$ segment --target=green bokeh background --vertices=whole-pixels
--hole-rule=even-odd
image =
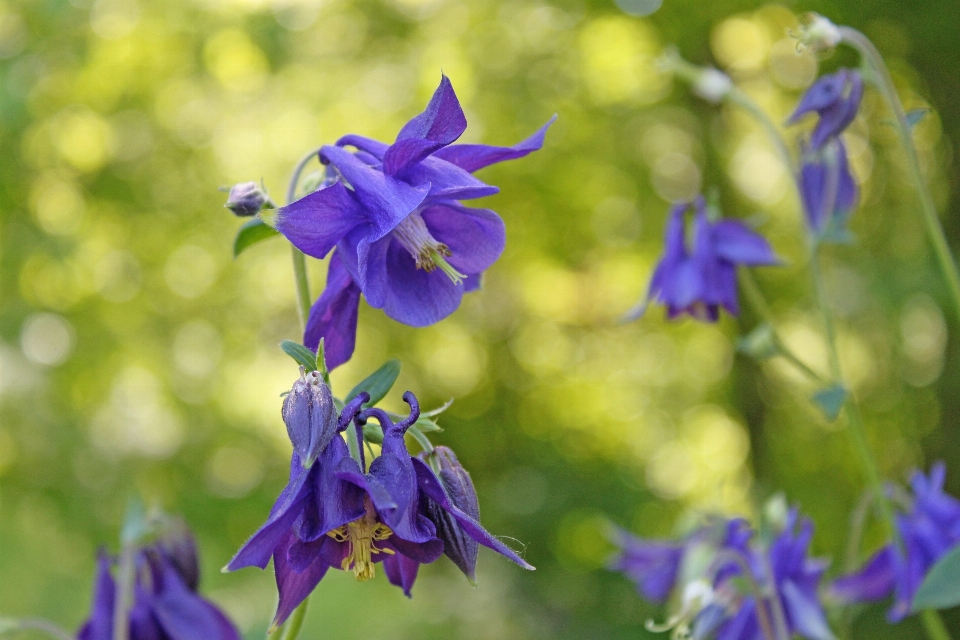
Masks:
[[[445,560],[423,569],[411,602],[381,577],[365,585],[332,571],[312,600],[303,638],[639,638],[646,619],[665,613],[642,603],[627,580],[605,571],[609,520],[648,536],[666,536],[710,510],[756,516],[758,503],[780,490],[818,523],[814,546],[841,570],[851,511],[864,483],[842,424],[828,424],[807,402],[814,389],[780,360],[757,364],[734,353],[735,338],[757,322],[750,311],[714,326],[665,322],[659,309],[628,327],[615,322],[643,291],[656,258],[668,201],[715,187],[727,214],[756,220],[789,264],[757,273],[788,342],[815,367],[826,368],[824,347],[805,272],[796,198],[762,131],[739,111],[706,104],[657,71],[653,60],[672,42],[690,60],[723,68],[780,123],[817,71],[857,62],[847,49],[820,60],[794,50],[795,14],[814,9],[867,32],[886,56],[907,106],[934,108],[916,130],[924,168],[952,239],[959,239],[955,146],[960,138],[960,59],[955,55],[960,6],[952,0],[786,3],[672,0],[649,18],[628,17],[607,0],[166,0],[4,0],[0,10],[0,615],[43,615],[73,630],[86,616],[96,547],[112,549],[131,494],[188,518],[202,546],[205,592],[227,610],[249,638],[261,637],[276,602],[271,573],[250,570],[224,576],[217,571],[263,519],[285,480],[289,447],[278,409],[297,369],[276,344],[299,336],[288,247],[275,238],[233,260],[229,247],[239,222],[224,210],[220,186],[259,178],[280,198],[290,170],[302,153],[351,131],[388,141],[425,103],[443,71],[451,78],[469,118],[468,141],[510,145],[560,113],[541,153],[479,173],[503,192],[484,201],[508,223],[507,252],[452,317],[427,330],[402,327],[362,305],[357,355],[332,376],[341,394],[390,356],[403,359],[404,371],[386,405],[398,409],[400,392],[411,388],[428,407],[456,397],[434,442],[450,445],[474,476],[487,528],[515,539],[537,571],[528,574],[484,550],[476,590]],[[827,249],[825,268],[831,306],[839,316],[842,353],[885,476],[899,480],[912,467],[942,458],[954,467],[947,484],[957,490],[960,353],[949,335],[957,327],[931,256],[888,112],[872,90],[846,138],[864,197],[851,226],[858,244]],[[887,628],[877,606],[856,619],[855,638],[917,638],[915,621]],[[320,292],[326,264],[310,261],[313,293]],[[792,142],[811,123],[783,130]],[[879,543],[878,530],[868,528],[867,547]]]

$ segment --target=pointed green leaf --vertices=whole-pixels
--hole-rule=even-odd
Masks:
[[[415,425],[422,433],[436,432],[444,431],[434,420],[429,417],[422,416],[416,421]]]
[[[905,115],[907,123],[912,130],[931,110],[928,108],[923,107],[910,110]]]
[[[233,253],[235,258],[252,245],[280,234],[278,231],[264,222],[259,218],[253,218],[240,227],[235,238],[233,248]]]
[[[371,400],[363,405],[366,407],[373,406],[385,397],[392,387],[400,373],[401,365],[400,360],[392,359],[386,362],[376,371],[358,384],[345,397],[347,403],[363,391],[368,392]]]
[[[834,385],[816,392],[811,398],[821,410],[827,419],[832,422],[836,420],[847,398],[847,390],[841,385]]]
[[[441,406],[433,410],[425,411],[421,413],[421,417],[427,417],[432,418],[437,416],[445,412],[453,403],[455,399],[451,398],[445,403]]]
[[[292,358],[300,365],[305,367],[307,371],[313,371],[317,370],[317,356],[308,348],[290,340],[283,340],[280,344],[281,349]]]
[[[952,607],[960,604],[960,546],[956,546],[939,560],[930,570],[917,591],[912,604],[912,608],[914,612],[926,609],[943,609]]]
[[[765,360],[777,355],[779,352],[779,348],[776,335],[772,327],[766,323],[762,323],[745,336],[738,339],[736,347],[738,352],[745,354],[757,360]]]

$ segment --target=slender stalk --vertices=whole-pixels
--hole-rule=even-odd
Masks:
[[[907,158],[909,170],[917,191],[928,235],[933,246],[938,264],[947,282],[955,309],[960,319],[960,273],[946,238],[932,195],[923,178],[918,155],[912,134],[912,130],[890,74],[879,52],[873,44],[865,35],[853,28],[841,26],[839,27],[843,40],[858,51],[867,65],[874,73],[877,87],[894,113],[897,127]]]
[[[0,619],[0,636],[8,632],[14,632],[32,630],[38,630],[58,640],[74,640],[72,635],[55,623],[39,618],[24,618],[20,619]]]
[[[920,617],[926,633],[930,640],[951,640],[951,636],[937,610],[927,609],[920,612]]]
[[[129,640],[129,611],[131,607],[131,598],[133,590],[136,570],[135,563],[135,544],[125,540],[121,553],[117,579],[117,592],[113,615],[113,640]]]
[[[769,116],[745,93],[736,87],[732,87],[727,94],[727,99],[732,103],[748,111],[761,125],[767,133],[786,169],[794,176],[798,175],[799,170],[794,159],[781,135],[777,126]]]
[[[305,255],[292,244],[291,248],[299,316],[302,329],[305,329],[311,306],[311,299]],[[300,177],[307,164],[320,152],[318,148],[303,156],[294,169],[288,187],[286,198],[287,205],[295,200]]]
[[[279,640],[296,640],[303,625],[305,618],[309,599],[309,595],[294,611],[284,626]]]

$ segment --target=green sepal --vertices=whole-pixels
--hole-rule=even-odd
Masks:
[[[365,390],[370,396],[370,400],[362,406],[371,407],[375,405],[386,396],[398,378],[401,368],[401,362],[395,358],[386,362],[373,373],[355,386],[344,398],[347,403]]]
[[[907,123],[912,131],[920,121],[931,112],[931,108],[921,107],[910,110],[904,114]]]
[[[912,611],[916,612],[926,609],[946,609],[960,604],[960,546],[957,546],[945,555],[930,569],[915,595],[912,604]]]
[[[836,420],[848,396],[847,390],[841,385],[837,384],[820,390],[813,394],[812,399],[822,412],[828,421],[832,422]]]
[[[282,350],[308,371],[312,371],[319,370],[318,365],[318,359],[316,354],[308,348],[298,343],[288,340],[284,340],[279,344]]]
[[[268,225],[258,217],[250,220],[240,227],[234,240],[233,249],[233,254],[236,259],[244,250],[257,243],[280,234],[275,228]]]

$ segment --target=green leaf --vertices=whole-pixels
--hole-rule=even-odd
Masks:
[[[432,418],[421,415],[421,417],[416,421],[415,425],[422,433],[437,432],[444,431]]]
[[[917,591],[912,604],[912,610],[915,612],[926,609],[943,609],[952,607],[960,604],[960,546],[957,546],[941,558],[930,570]]]
[[[383,437],[382,430],[378,423],[374,423],[368,422],[363,428],[364,439],[368,442],[376,444],[382,444]]]
[[[841,385],[834,385],[816,392],[812,397],[812,399],[830,422],[836,420],[847,398],[847,390]]]
[[[759,325],[748,334],[738,339],[736,347],[737,351],[758,360],[765,360],[777,355],[780,351],[776,335],[773,328],[767,322]]]
[[[915,128],[918,123],[932,110],[928,108],[923,107],[910,110],[905,114],[905,118],[911,130]]]
[[[313,371],[317,370],[317,357],[311,350],[304,346],[290,340],[283,340],[280,344],[281,349],[292,358],[300,365],[306,368],[307,371]]]
[[[235,238],[233,248],[233,253],[235,258],[239,256],[244,250],[257,243],[280,234],[278,231],[264,222],[259,218],[253,218],[240,227]]]
[[[365,390],[370,396],[370,401],[364,404],[365,407],[373,406],[385,397],[392,387],[400,373],[401,365],[400,360],[392,359],[386,362],[377,370],[354,387],[344,399],[348,402]]]
[[[421,413],[421,417],[426,417],[430,418],[438,416],[444,412],[453,404],[454,400],[455,399],[451,398],[445,403],[441,406],[433,410],[425,411]]]

